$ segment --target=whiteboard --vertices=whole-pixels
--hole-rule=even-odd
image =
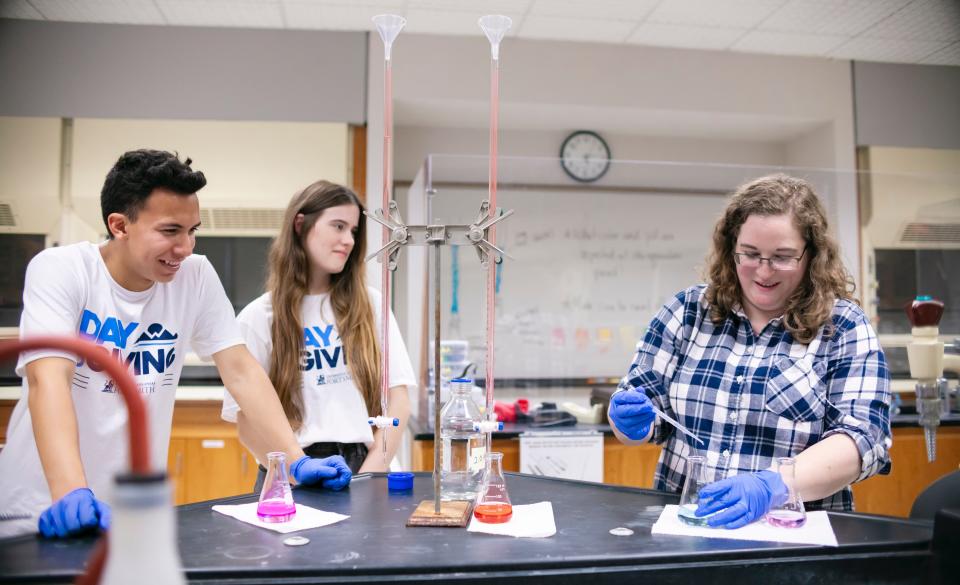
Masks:
[[[639,340],[657,310],[675,293],[702,280],[702,270],[715,223],[726,204],[726,198],[719,195],[571,190],[509,190],[498,192],[498,208],[515,210],[514,215],[498,224],[497,244],[514,258],[506,259],[500,271],[495,342],[495,376],[499,379],[621,378],[627,371]],[[473,249],[444,247],[441,254],[442,338],[470,341],[470,359],[478,364],[478,377],[483,377],[485,349],[485,274]],[[488,195],[484,188],[439,188],[429,201],[430,221],[448,224],[474,222],[481,202]]]

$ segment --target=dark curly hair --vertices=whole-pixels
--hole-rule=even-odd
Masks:
[[[803,280],[788,300],[783,321],[785,327],[800,343],[810,343],[822,325],[831,326],[830,317],[836,299],[852,299],[854,288],[853,280],[843,265],[835,239],[829,234],[825,210],[810,184],[803,180],[782,174],[777,174],[759,178],[741,186],[736,190],[723,215],[717,223],[713,235],[713,247],[707,261],[706,274],[708,285],[705,295],[710,307],[712,321],[719,323],[731,315],[735,307],[741,304],[742,292],[738,278],[733,253],[741,228],[750,215],[771,216],[789,214],[807,246],[808,265]]]
[[[180,161],[177,154],[164,151],[142,149],[127,152],[122,155],[108,173],[101,191],[101,211],[104,224],[107,228],[108,238],[112,238],[107,219],[111,213],[120,213],[135,221],[139,212],[145,205],[147,199],[155,188],[163,188],[182,195],[193,195],[207,184],[203,172],[193,170],[190,166],[192,162],[188,157],[185,161]]]

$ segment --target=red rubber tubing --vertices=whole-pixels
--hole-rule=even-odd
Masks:
[[[38,336],[25,339],[0,342],[0,361],[13,357],[24,351],[43,349],[59,349],[75,354],[89,361],[97,362],[115,382],[126,404],[128,412],[128,428],[130,444],[130,470],[136,474],[146,474],[150,472],[148,428],[146,417],[146,408],[133,377],[121,362],[115,358],[103,347],[78,337],[54,336]]]

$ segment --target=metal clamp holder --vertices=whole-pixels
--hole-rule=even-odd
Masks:
[[[391,200],[389,204],[389,214],[385,215],[382,209],[376,209],[372,213],[365,211],[366,216],[390,230],[391,238],[384,246],[367,256],[366,261],[379,256],[381,261],[386,257],[390,271],[396,271],[400,247],[407,245],[472,245],[476,250],[482,266],[487,267],[492,255],[496,264],[502,263],[504,257],[511,258],[507,253],[489,241],[489,229],[513,214],[514,210],[509,210],[497,216],[491,213],[489,201],[485,200],[481,202],[479,213],[476,221],[470,224],[434,225],[406,225],[403,221],[396,202]]]

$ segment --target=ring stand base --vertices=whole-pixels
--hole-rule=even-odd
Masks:
[[[423,500],[407,521],[406,526],[411,527],[423,526],[428,527],[466,527],[469,520],[473,502],[467,501],[442,501],[439,514],[435,513],[435,502],[431,500]]]

